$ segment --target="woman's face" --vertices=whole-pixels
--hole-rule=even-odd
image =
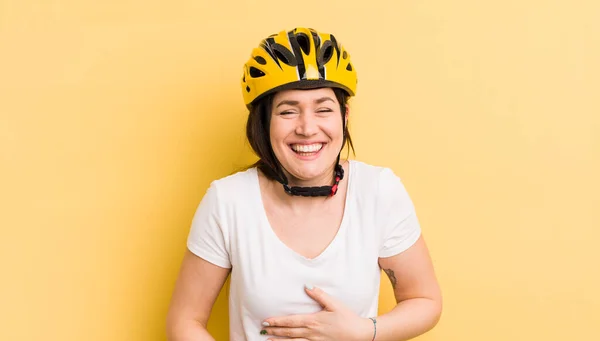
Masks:
[[[288,90],[279,92],[274,96],[271,115],[270,134],[271,144],[275,155],[285,170],[292,185],[311,186],[326,185],[331,181],[336,159],[342,147],[343,139],[343,126],[339,103],[331,87],[311,90]]]

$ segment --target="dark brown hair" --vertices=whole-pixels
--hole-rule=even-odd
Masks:
[[[284,182],[286,178],[282,168],[273,151],[270,139],[270,126],[272,105],[273,99],[275,94],[269,94],[259,100],[250,107],[249,114],[246,126],[246,136],[253,150],[259,159],[253,166],[261,170],[268,179]],[[342,124],[344,124],[344,137],[342,146],[346,145],[349,147],[348,154],[352,149],[353,155],[355,152],[348,127],[345,121],[346,107],[349,97],[345,91],[337,88],[332,88],[339,103],[341,112]]]

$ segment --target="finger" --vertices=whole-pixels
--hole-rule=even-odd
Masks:
[[[319,303],[325,310],[330,311],[334,311],[340,306],[337,300],[318,287],[314,287],[306,284],[305,289],[306,293],[313,299]]]
[[[280,336],[288,338],[294,338],[295,341],[298,338],[305,337],[309,336],[309,330],[306,328],[293,328],[271,327],[263,328],[264,332],[261,331],[261,334],[266,335]]]
[[[309,316],[305,315],[290,315],[286,316],[273,318],[269,318],[263,321],[262,325],[266,327],[284,327],[293,328],[306,327],[310,324],[310,320]]]

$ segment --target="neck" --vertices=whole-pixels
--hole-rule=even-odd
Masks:
[[[334,181],[335,164],[334,164],[321,174],[317,177],[308,180],[296,178],[284,170],[284,172],[288,180],[288,187],[306,187],[327,186],[331,186]]]
[[[320,205],[332,197],[326,196],[327,197],[321,196],[313,197],[309,196],[291,195],[285,192],[284,186],[279,182],[271,179],[270,184],[271,190],[280,201],[291,206],[298,205],[304,206],[305,205]],[[304,180],[293,177],[286,171],[284,171],[288,180],[288,187],[309,187],[332,186],[335,182],[335,169],[338,163],[337,162],[330,167],[321,175],[315,178],[308,180]],[[347,160],[340,160],[340,164],[343,168]],[[343,177],[338,186],[341,186],[346,177]]]
[[[295,196],[286,193],[281,183],[274,181],[272,184],[272,190],[277,199],[282,205],[287,207],[291,209],[295,212],[306,212],[307,209],[311,209],[324,206],[322,205],[331,199],[333,197],[316,196],[318,197]]]

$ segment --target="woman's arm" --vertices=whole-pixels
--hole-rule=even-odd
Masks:
[[[215,265],[199,257],[187,250],[183,260],[180,272],[175,287],[167,317],[167,337],[169,341],[215,341],[207,331],[206,326],[214,303],[226,280],[230,270]]]
[[[408,340],[429,331],[437,324],[441,315],[442,307],[442,297],[428,250],[422,235],[415,244],[405,251],[397,255],[387,258],[380,258],[379,262],[380,266],[389,277],[393,287],[397,305],[388,313],[377,317],[377,341],[397,341]]]
[[[435,326],[440,318],[442,307],[442,299],[429,254],[423,238],[421,236],[416,243],[400,254],[378,260],[380,265],[388,275],[393,285],[397,304],[389,313],[377,317],[375,341],[403,341],[411,339],[426,332]],[[318,288],[306,288],[306,293],[323,307],[322,311],[317,313],[281,316],[266,319],[265,335],[283,337],[287,340],[297,338],[304,340],[333,340],[368,341],[373,340],[374,330],[373,322],[367,318],[360,317],[340,301]]]

